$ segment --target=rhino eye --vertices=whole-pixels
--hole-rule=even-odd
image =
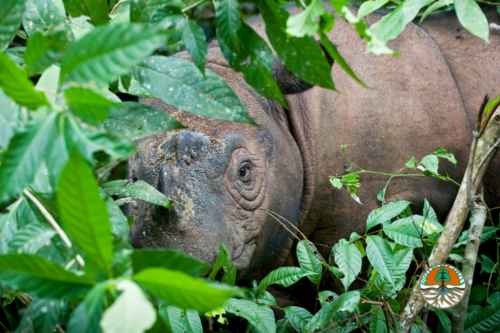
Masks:
[[[252,172],[252,166],[250,163],[246,162],[240,166],[240,167],[238,171],[238,177],[239,177],[241,181],[246,182],[250,180]]]

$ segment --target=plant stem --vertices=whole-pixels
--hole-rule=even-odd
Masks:
[[[452,317],[452,331],[455,333],[462,333],[464,329],[464,324],[473,280],[474,270],[480,244],[480,240],[487,214],[487,209],[481,194],[473,198],[471,209],[471,226],[468,235],[465,251],[462,269],[467,289],[463,299],[454,309]]]
[[[121,0],[119,0],[112,9],[109,15],[110,18],[112,16],[114,12],[118,7],[121,3]]]
[[[32,193],[25,188],[22,193],[26,196],[35,204],[42,214],[52,226],[59,235],[65,244],[70,248],[73,246],[71,242],[65,233],[48,211]],[[83,267],[85,264],[83,258],[77,253],[76,258],[77,262]]]
[[[207,1],[210,1],[208,0],[200,0],[191,5],[183,9],[182,8],[182,13],[184,13],[191,9],[192,9],[203,3]]]

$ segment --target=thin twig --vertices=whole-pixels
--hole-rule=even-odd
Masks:
[[[481,0],[474,0],[477,2],[490,5],[493,6],[500,6],[500,3],[495,3],[487,1]]]
[[[210,1],[208,0],[201,0],[199,1],[198,1],[187,7],[183,9],[182,8],[182,13],[184,13],[191,9],[192,9],[203,3],[207,1]]]
[[[59,235],[68,248],[72,248],[72,244],[66,234],[47,210],[33,194],[26,189],[24,189],[22,193],[26,196],[35,204],[42,214],[52,226]],[[85,263],[82,257],[78,253],[76,259],[79,265],[83,267]]]
[[[500,144],[500,138],[488,151],[481,161],[480,162],[472,178],[472,184],[475,184],[476,179],[481,169],[485,163],[491,156],[493,152]]]
[[[486,117],[481,125],[481,130],[479,133],[479,137],[481,137],[486,129],[493,115],[497,109],[500,105],[500,101],[498,101],[489,111]],[[483,112],[481,113],[484,113],[484,108],[486,107],[483,107]]]
[[[110,18],[112,16],[114,12],[118,7],[121,3],[121,0],[119,0],[112,9],[109,15]]]

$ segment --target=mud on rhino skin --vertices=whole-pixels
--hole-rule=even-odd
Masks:
[[[400,36],[388,44],[392,49],[405,51],[397,57],[365,55],[365,45],[352,26],[339,17],[329,37],[352,68],[373,90],[365,89],[353,80],[335,63],[332,67],[332,76],[340,93],[300,84],[277,63],[274,69],[281,91],[294,93],[285,95],[289,110],[259,95],[228,65],[216,43],[209,48],[206,67],[228,82],[260,127],[205,118],[180,111],[155,99],[143,99],[142,102],[166,111],[181,121],[189,130],[165,132],[139,141],[140,151],[129,160],[129,175],[154,185],[167,196],[181,202],[196,212],[195,216],[176,204],[171,210],[143,202],[129,210],[136,218],[132,230],[134,247],[167,247],[177,249],[208,262],[215,262],[219,240],[225,243],[242,279],[259,278],[276,267],[296,264],[291,233],[267,214],[266,209],[275,212],[293,223],[314,243],[331,245],[355,232],[364,233],[368,213],[379,206],[376,195],[388,179],[369,175],[361,177],[363,186],[357,191],[363,205],[356,203],[343,191],[338,191],[330,185],[328,175],[343,174],[345,161],[340,148],[343,141],[349,144],[347,151],[350,159],[367,170],[395,172],[413,156],[419,159],[433,151],[443,148],[454,154],[458,161],[457,167],[446,166],[451,177],[460,183],[466,164],[471,138],[471,125],[484,94],[500,96],[500,35],[492,31],[489,45],[461,29],[461,38],[455,38],[460,25],[452,13],[426,20],[420,29],[411,23]],[[429,178],[401,178],[392,180],[387,193],[420,204],[426,197],[443,221],[452,204],[458,189],[453,183]],[[490,202],[500,202],[500,167],[497,159],[486,178],[485,185]],[[259,17],[248,23],[264,37],[264,25]],[[500,23],[498,12],[487,12],[489,22]],[[372,13],[367,20],[371,25],[381,17]],[[180,53],[175,56],[189,60],[187,53]],[[329,251],[328,247],[318,247],[325,256]]]

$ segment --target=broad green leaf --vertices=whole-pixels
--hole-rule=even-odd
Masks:
[[[99,325],[105,333],[131,333],[144,332],[154,324],[156,320],[156,312],[153,306],[138,285],[129,280],[121,280],[116,284],[117,289],[123,291],[116,300],[104,313]]]
[[[4,51],[4,52],[9,58],[15,62],[18,67],[23,68],[24,68],[25,65],[24,60],[24,56],[26,49],[26,47],[12,47],[5,50]]]
[[[55,27],[66,23],[66,18],[52,0],[28,0],[26,3],[26,12],[23,21],[23,25],[29,37],[32,38],[37,33],[43,33],[51,30]]]
[[[413,155],[412,157],[405,165],[406,167],[410,169],[415,168],[416,164],[417,164],[417,162],[414,157]]]
[[[276,322],[276,333],[295,333],[296,331],[290,323],[286,317],[282,319],[281,319]]]
[[[59,30],[48,36],[38,33],[34,34],[27,43],[27,48],[24,57],[26,65],[26,71],[29,76],[42,72],[56,62],[59,61],[62,56],[65,47],[68,42],[68,39],[66,31]]]
[[[95,29],[94,25],[90,22],[90,18],[87,16],[81,16],[79,17],[73,17],[71,21],[70,28],[71,26],[71,31],[75,39],[75,40],[79,40],[84,36]]]
[[[437,157],[446,159],[455,165],[456,165],[457,162],[453,154],[449,153],[444,149],[439,149],[439,150],[432,153],[432,154],[437,156]]]
[[[204,77],[194,64],[177,58],[157,56],[147,58],[140,66],[134,69],[134,76],[150,93],[168,104],[185,111],[204,116],[238,122],[255,124],[236,94],[232,90],[228,84],[212,71],[207,70]]]
[[[105,130],[117,136],[125,137],[132,141],[171,130],[185,128],[182,124],[172,117],[166,112],[141,103],[131,102],[124,102],[117,106],[108,109],[107,118],[99,125]]]
[[[164,41],[164,37],[158,29],[146,27],[140,24],[117,25],[107,25],[99,27],[85,35],[84,37],[70,45],[62,60],[61,75],[63,82],[69,83],[71,82],[85,84],[92,81],[98,83],[107,83],[116,79],[127,72],[155,50]]]
[[[155,97],[144,88],[142,86],[131,74],[127,74],[121,77],[120,78],[118,84],[118,90],[121,92],[140,97],[153,98]]]
[[[185,310],[175,306],[167,305],[160,305],[158,309],[158,314],[161,319],[166,323],[172,333],[185,333],[183,323],[181,318],[185,314]]]
[[[256,288],[252,289],[247,290],[247,299],[257,302],[260,304],[262,304],[278,306],[276,300],[272,294],[267,291],[266,291],[257,298],[255,294],[256,290]]]
[[[189,275],[194,277],[202,275],[208,272],[210,268],[210,265],[188,256],[179,251],[171,249],[134,249],[131,255],[132,265],[135,274],[145,269],[152,267],[161,267],[173,270],[182,271]]]
[[[72,148],[77,148],[81,155],[90,163],[95,163],[94,156],[95,152],[103,151],[114,159],[121,159],[129,157],[135,152],[135,148],[129,141],[121,140],[100,129],[89,126],[76,120],[75,117],[68,115],[64,124],[64,134],[68,137],[70,152]]]
[[[378,272],[389,281],[394,285],[394,278],[392,272],[396,267],[396,262],[394,254],[390,246],[385,240],[378,236],[372,236],[367,236],[367,247],[366,251],[369,261],[377,272]]]
[[[8,145],[10,140],[14,135],[14,130],[17,126],[17,118],[20,108],[17,104],[4,93],[2,89],[0,89],[0,149],[6,149]]]
[[[394,281],[397,282],[401,279],[404,278],[407,271],[411,263],[413,253],[413,249],[411,248],[404,248],[395,253],[395,262],[396,266],[392,274],[394,278]]]
[[[233,298],[226,302],[223,307],[226,311],[248,320],[252,328],[252,332],[267,333],[272,333],[276,332],[276,326],[273,312],[272,312],[271,308],[266,305],[259,305],[251,301]]]
[[[481,9],[476,1],[472,0],[455,0],[454,3],[455,11],[459,20],[460,24],[464,27],[474,35],[481,38],[487,42],[489,42],[489,27],[487,19],[485,15]]]
[[[401,200],[396,202],[391,202],[379,208],[374,210],[370,213],[366,222],[367,226],[366,231],[377,225],[383,222],[391,219],[397,216],[409,206],[410,202],[405,200]]]
[[[418,217],[411,216],[406,218],[400,219],[391,224],[383,229],[384,233],[390,238],[399,244],[410,247],[422,247],[422,243],[420,233],[422,233],[422,237],[426,235],[425,231],[422,227],[422,221],[418,221]]]
[[[278,284],[282,286],[287,287],[297,282],[302,278],[309,275],[316,274],[315,272],[309,271],[296,267],[281,267],[275,270],[274,270],[267,275],[260,283],[257,289],[256,293],[257,299],[262,294],[267,287],[272,284]]]
[[[304,328],[307,331],[313,331],[317,329],[322,329],[332,322],[331,321],[335,313],[342,311],[353,312],[356,308],[360,301],[360,295],[359,291],[351,291],[343,294],[341,296],[331,303],[324,303],[322,309],[315,314],[314,316]]]
[[[488,304],[493,305],[500,305],[500,291],[499,291],[492,293],[488,298],[487,300]]]
[[[130,4],[130,21],[132,22],[149,23],[151,20],[155,12],[163,8],[176,9],[180,12],[183,6],[183,2],[176,0],[132,0]]]
[[[42,92],[38,92],[34,90],[34,86],[32,82],[26,78],[22,70],[18,68],[14,62],[7,57],[4,53],[0,53],[0,89],[1,87],[6,95],[7,95],[17,103],[30,109],[34,110],[45,105],[50,105],[45,96]]]
[[[383,311],[380,308],[371,313],[370,326],[369,324],[370,329],[370,333],[388,333],[387,331],[386,318]],[[378,305],[372,305],[371,309],[375,309]],[[393,331],[394,330],[390,329],[390,332],[392,333]],[[389,327],[391,328],[391,324]]]
[[[332,291],[325,290],[323,291],[318,293],[318,298],[322,308],[326,303],[330,303],[335,299],[339,297],[339,295]]]
[[[145,182],[140,180],[133,183],[127,184],[128,180],[119,180],[115,181],[109,182],[102,185],[103,190],[109,195],[123,197],[131,197],[140,199],[170,209],[172,205],[172,200],[168,198],[152,186]]]
[[[311,320],[313,316],[310,312],[303,308],[295,306],[290,306],[283,309],[287,318],[292,326],[294,327],[296,331],[301,332],[309,321]]]
[[[430,5],[425,11],[422,15],[420,20],[419,23],[419,27],[421,24],[428,15],[444,7],[448,6],[453,5],[454,1],[455,0],[438,0]]]
[[[65,304],[65,300],[56,300],[39,298],[35,298],[24,311],[22,319],[16,331],[19,332],[29,332],[31,328],[35,332],[53,332],[57,324],[62,322],[64,320]]]
[[[489,273],[487,274],[492,273],[492,272],[495,267],[496,263],[492,261],[489,257],[483,254],[481,254],[482,261],[481,264],[481,270],[480,274],[482,274],[482,272]]]
[[[301,269],[314,273],[307,276],[313,284],[318,285],[320,281],[323,269],[323,265],[321,261],[318,257],[317,250],[314,245],[310,244],[308,241],[304,240],[297,244],[297,256]]]
[[[353,282],[360,271],[362,262],[361,261],[362,257],[360,252],[356,246],[352,244],[339,244],[334,251],[335,261],[344,275],[341,279],[346,291],[349,287],[352,282]]]
[[[326,88],[335,90],[331,75],[331,67],[328,63],[322,50],[318,44],[312,37],[298,38],[287,35],[284,31],[287,20],[290,15],[286,10],[278,6],[278,4],[271,0],[262,0],[260,6],[266,26],[266,32],[273,47],[282,63],[298,77],[311,84]]]
[[[390,0],[374,0],[372,1],[367,1],[363,3],[362,4],[359,8],[357,15],[357,18],[360,19],[364,17],[382,7]]]
[[[484,117],[485,117],[490,113],[488,112],[493,111],[495,110],[491,110],[500,100],[500,96],[496,98],[487,105],[484,110]]]
[[[84,299],[76,308],[72,313],[66,328],[66,333],[91,333],[100,331],[99,324],[104,308],[104,300],[106,288],[106,283],[104,282],[96,285],[88,292]]]
[[[214,2],[216,11],[216,16],[215,21],[217,29],[217,34],[218,38],[222,39],[229,48],[234,52],[238,52],[240,48],[240,44],[239,39],[237,32],[241,26],[241,17],[239,9],[239,5],[237,0],[217,0]]]
[[[421,162],[425,168],[425,170],[429,171],[434,174],[438,174],[439,161],[437,156],[433,155],[428,155],[424,157]]]
[[[94,125],[106,119],[108,108],[119,105],[116,103],[112,102],[105,98],[88,89],[72,87],[65,91],[65,95],[66,101],[72,113],[77,116],[85,122]]]
[[[343,188],[342,187],[342,183],[339,178],[330,178],[330,181],[333,186],[339,189]]]
[[[68,149],[66,138],[66,134],[64,130],[64,123],[66,116],[65,112],[57,116],[56,123],[56,130],[52,132],[52,136],[50,139],[50,143],[47,149],[45,157],[45,162],[49,171],[50,180],[53,188],[56,188],[61,173],[67,162],[69,158],[69,154]]]
[[[93,283],[85,278],[77,275],[50,261],[41,258],[35,255],[23,254],[11,254],[0,256],[0,281],[18,290],[22,290],[35,296],[50,298],[67,298],[85,293],[92,287]]]
[[[52,105],[56,104],[57,90],[59,86],[60,68],[55,65],[53,65],[46,69],[43,73],[37,83],[35,89],[39,91],[44,92],[47,99]]]
[[[286,33],[293,36],[298,37],[310,36],[311,37],[316,33],[319,28],[319,23],[317,22],[317,18],[325,13],[325,9],[322,4],[321,0],[312,0],[308,6],[304,10],[298,14],[289,17],[287,21]]]
[[[190,333],[203,333],[203,329],[200,317],[197,311],[188,309],[186,310],[185,311],[185,316],[181,317],[185,332]]]
[[[203,313],[217,307],[221,306],[234,294],[237,289],[222,284],[210,283],[200,279],[196,279],[182,272],[170,270],[163,268],[147,268],[134,275],[132,279],[146,288],[152,295],[161,299],[171,304],[187,309],[194,309]]]
[[[497,326],[500,321],[500,304],[490,306],[486,306],[478,310],[473,312],[467,313],[464,326],[464,333],[476,333],[491,332],[493,328]]]
[[[222,51],[227,61],[234,70],[242,73],[247,83],[253,87],[256,91],[265,97],[271,99],[278,101],[286,108],[286,103],[276,82],[271,73],[272,65],[273,67],[274,57],[267,43],[249,26],[243,23],[238,31],[238,35],[240,42],[240,51],[237,55],[228,47],[222,39],[218,39]]]
[[[482,232],[480,244],[482,244],[486,241],[490,239],[500,228],[488,226],[483,227],[483,234]],[[464,230],[453,247],[457,248],[462,245],[465,245],[467,240],[468,234],[468,230]]]
[[[205,71],[205,61],[207,53],[207,49],[206,38],[205,34],[203,30],[196,21],[191,20],[188,18],[184,18],[184,23],[182,27],[184,43],[189,54],[194,63],[200,70],[204,75]]]
[[[96,182],[87,163],[78,152],[73,152],[60,177],[57,189],[57,199],[63,228],[73,236],[74,240],[80,247],[95,263],[99,267],[109,272],[111,268],[111,264],[113,257],[111,228],[107,211],[104,202],[100,197]]]
[[[24,131],[14,136],[11,140],[8,148],[2,155],[2,163],[0,166],[0,202],[4,201],[16,194],[20,193],[22,190],[32,182],[43,158],[51,136],[55,128],[56,113],[52,112],[31,122],[27,125]]]
[[[228,251],[226,246],[221,242],[219,240],[219,250],[218,255],[211,271],[209,275],[209,279],[214,281],[220,269],[223,268],[225,273],[224,275],[228,275],[226,274],[231,271],[231,266],[234,266],[233,265],[229,263],[231,262],[231,258]]]
[[[350,67],[340,54],[335,46],[331,42],[323,32],[320,32],[319,35],[324,48],[325,48],[336,63],[340,65],[343,70],[352,78],[360,84],[366,88],[370,88],[360,79],[357,76]]]
[[[2,51],[9,46],[10,43],[15,36],[17,31],[20,27],[25,10],[25,4],[26,0],[2,0],[0,3],[0,51]]]
[[[65,8],[69,12],[72,17],[78,17],[82,15],[90,17],[95,25],[101,25],[109,22],[108,11],[108,2],[105,0],[63,0]]]
[[[439,309],[435,308],[434,311],[438,317],[442,325],[447,333],[452,333],[452,329],[451,320],[448,316],[444,310]]]
[[[424,199],[423,217],[424,217],[426,222],[428,222],[434,226],[440,231],[446,231],[448,230],[444,227],[443,227],[441,223],[439,223],[437,216],[434,210],[430,204],[427,200],[428,199]]]
[[[9,242],[9,246],[13,252],[21,253],[34,254],[48,241],[57,233],[53,230],[55,229],[50,228],[43,224],[39,223],[30,223],[21,228],[14,236],[13,239]]]
[[[371,27],[370,30],[376,38],[384,42],[387,42],[397,37],[416,16],[423,4],[423,0],[406,0],[399,5],[392,11]]]

